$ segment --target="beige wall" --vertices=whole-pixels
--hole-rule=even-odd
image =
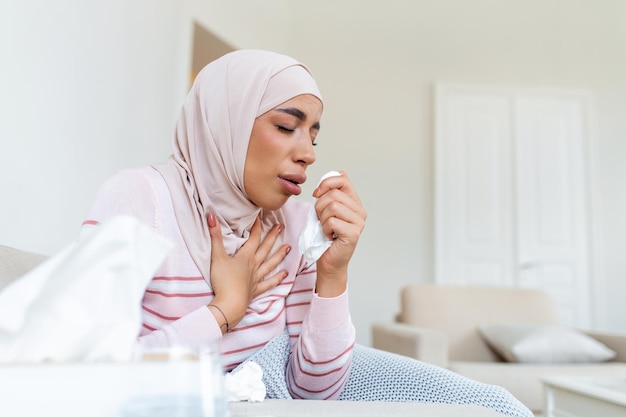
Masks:
[[[53,254],[72,239],[98,185],[117,168],[146,164],[166,157],[177,111],[188,86],[193,19],[238,48],[266,48],[293,55],[310,65],[327,100],[316,165],[310,170],[312,179],[331,169],[345,169],[353,179],[369,212],[368,224],[351,268],[352,311],[360,343],[369,343],[369,324],[376,320],[391,320],[397,308],[397,290],[403,283],[431,281],[433,276],[432,103],[434,82],[590,89],[596,97],[596,137],[590,153],[593,183],[594,243],[597,274],[597,327],[626,331],[626,256],[622,255],[626,233],[626,191],[622,183],[626,177],[626,32],[626,2],[620,0],[391,0],[380,2],[357,0],[241,0],[235,1],[187,0],[175,4],[167,0],[112,0],[101,6],[76,0],[6,0],[0,15],[0,93],[0,215],[0,243]]]

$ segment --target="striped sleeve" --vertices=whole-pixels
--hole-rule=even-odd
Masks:
[[[349,375],[355,336],[355,331],[350,317],[347,291],[335,298],[323,298],[314,293],[315,271],[306,271],[298,277],[291,293],[287,299],[287,323],[292,344],[292,349],[287,370],[287,385],[293,397],[301,399],[337,399]]]

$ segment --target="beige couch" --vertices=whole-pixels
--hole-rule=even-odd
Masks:
[[[354,416],[365,417],[384,416],[407,417],[411,416],[432,417],[493,417],[502,416],[501,414],[489,409],[473,405],[367,402],[326,401],[282,400],[267,400],[260,403],[230,403],[232,417],[255,416],[296,417],[318,416],[323,415],[329,417],[338,416],[347,417]],[[14,280],[45,260],[45,256],[35,254],[5,246],[0,246],[0,291]],[[13,403],[23,404],[22,399],[24,394],[20,385],[15,383],[15,379],[7,380],[11,372],[4,372],[0,368],[0,391],[9,396]],[[24,415],[19,412],[11,401],[0,401],[0,415]],[[52,401],[48,415],[59,415],[60,410],[54,408],[59,403]],[[33,396],[31,383],[28,394]],[[11,367],[12,372],[17,372],[19,368]],[[27,378],[26,374],[20,374],[22,379]]]
[[[626,379],[626,335],[592,332],[584,332],[618,353],[611,362],[575,364],[548,364],[504,362],[487,344],[479,332],[479,325],[517,323],[559,325],[557,313],[548,295],[544,291],[530,289],[491,287],[463,287],[428,285],[410,285],[401,289],[401,309],[394,323],[377,323],[372,326],[373,347],[409,356],[444,367],[476,380],[501,386],[505,388],[537,414],[543,407],[543,395],[541,378],[548,376],[616,376]]]

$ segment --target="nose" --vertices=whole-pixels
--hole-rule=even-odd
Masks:
[[[309,134],[304,134],[298,141],[297,148],[295,154],[295,158],[297,162],[302,163],[306,165],[311,165],[316,161],[316,157],[313,144],[313,139]]]

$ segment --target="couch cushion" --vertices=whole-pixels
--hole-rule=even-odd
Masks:
[[[47,258],[46,256],[5,246],[0,245],[0,291],[16,278],[21,276],[42,262]]]
[[[535,363],[546,363],[550,364],[565,363],[575,363],[602,362],[607,361],[615,357],[616,353],[601,343],[578,331],[564,326],[549,325],[503,324],[501,325],[487,325],[479,326],[480,334],[493,349],[508,362]]]

